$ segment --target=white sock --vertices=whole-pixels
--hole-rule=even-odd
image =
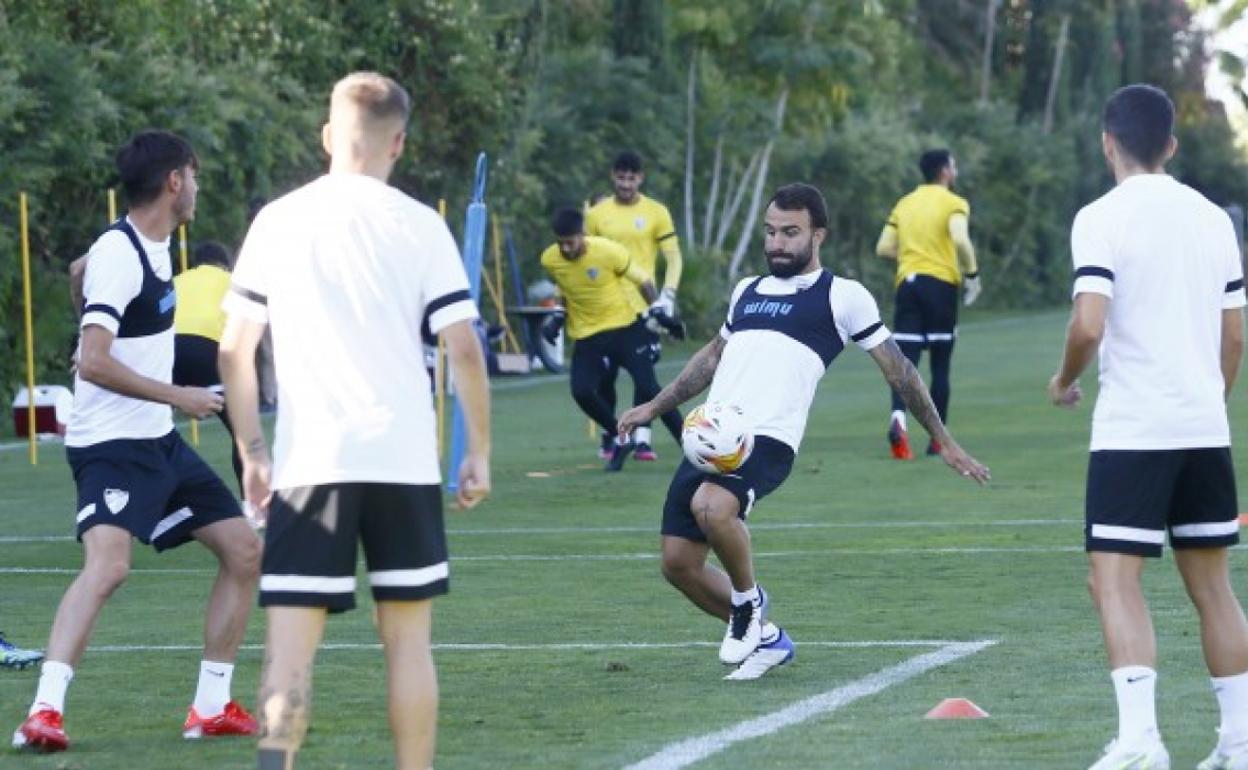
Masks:
[[[193,706],[200,717],[211,717],[222,713],[230,698],[231,682],[234,665],[225,663],[204,660],[201,663],[198,684]]]
[[[651,427],[639,427],[634,429],[633,434],[633,440],[637,443],[651,444],[652,432]]]
[[[1219,729],[1219,746],[1231,746],[1248,741],[1248,672],[1239,675],[1210,679],[1221,710],[1221,725]]]
[[[73,669],[67,664],[52,660],[46,660],[42,665],[37,692],[29,714],[49,708],[64,713],[66,691],[73,676]]]
[[[1118,740],[1127,744],[1150,742],[1158,738],[1155,704],[1156,671],[1146,666],[1126,666],[1110,672],[1117,698],[1119,718]]]
[[[893,422],[897,422],[903,431],[907,430],[906,412],[903,410],[896,410],[891,413],[890,424]]]
[[[734,589],[732,590],[731,601],[733,606],[739,606],[747,602],[754,603],[758,603],[761,599],[756,583],[752,588],[744,592],[739,592]]]

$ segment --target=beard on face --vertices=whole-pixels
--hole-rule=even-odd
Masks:
[[[773,251],[765,253],[771,275],[778,278],[788,278],[803,273],[809,266],[813,257],[813,247],[809,242],[805,249],[799,252]]]

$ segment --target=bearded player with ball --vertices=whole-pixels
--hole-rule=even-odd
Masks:
[[[837,356],[851,340],[873,357],[889,385],[902,395],[909,410],[940,445],[942,458],[957,473],[982,485],[990,479],[989,470],[964,451],[947,431],[918,373],[882,323],[875,300],[860,283],[834,275],[819,264],[818,249],[827,237],[828,216],[822,193],[810,185],[795,183],[777,189],[765,213],[765,254],[771,275],[746,278],[737,284],[730,301],[727,318],[718,335],[692,357],[679,376],[650,401],[624,413],[618,423],[622,436],[711,387],[706,404],[689,414],[682,439],[686,457],[675,473],[664,505],[662,531],[662,570],[665,578],[705,612],[728,623],[718,657],[724,664],[738,666],[726,679],[753,680],[794,658],[795,645],[785,632],[767,619],[767,594],[756,584],[746,519],[756,501],[777,489],[790,473],[819,379]],[[706,563],[711,548],[725,569]]]

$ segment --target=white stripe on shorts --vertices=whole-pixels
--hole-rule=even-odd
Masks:
[[[441,563],[418,569],[396,570],[383,570],[368,573],[371,587],[420,587],[447,578],[449,573],[448,565],[445,561]]]
[[[927,341],[931,342],[942,341],[952,341],[955,337],[955,333],[928,333],[926,336]]]
[[[154,541],[171,529],[192,516],[192,512],[188,507],[184,507],[172,513],[160,520],[152,532],[150,536],[149,540]]]
[[[894,332],[893,335],[894,340],[901,342],[923,342],[927,340],[923,334],[915,334]]]
[[[317,593],[325,594],[354,592],[356,584],[354,576],[346,577],[322,577],[298,575],[262,575],[260,581],[260,591],[276,592]]]
[[[81,523],[86,519],[93,515],[96,511],[96,506],[95,502],[83,507],[76,517],[76,523]]]
[[[1134,542],[1157,545],[1163,545],[1165,541],[1165,531],[1111,525],[1093,524],[1091,528],[1091,537],[1098,539],[1103,539]]]
[[[1239,523],[1236,519],[1228,522],[1201,523],[1178,525],[1171,527],[1172,536],[1183,538],[1219,537],[1235,534],[1239,529]]]

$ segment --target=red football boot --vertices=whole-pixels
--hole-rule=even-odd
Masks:
[[[897,460],[909,460],[913,458],[913,454],[910,447],[906,430],[901,425],[899,420],[894,419],[891,423],[887,435],[890,446],[892,457]]]
[[[205,719],[199,715],[192,705],[183,728],[183,737],[187,739],[198,739],[204,737],[233,736],[251,736],[257,734],[258,726],[256,719],[236,701],[231,700],[220,714]]]
[[[68,739],[63,728],[63,718],[61,713],[50,708],[46,708],[29,715],[14,734],[12,744],[16,748],[45,753],[62,752],[68,748]]]

